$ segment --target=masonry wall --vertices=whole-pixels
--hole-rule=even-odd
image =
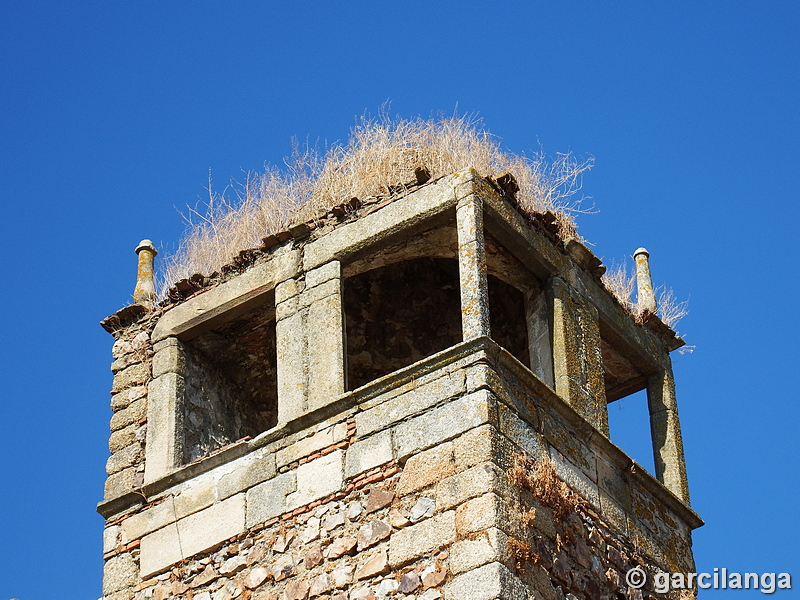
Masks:
[[[596,284],[574,260],[518,223],[505,202],[469,173],[447,179],[317,238],[281,245],[222,284],[201,289],[165,312],[154,311],[115,331],[109,473],[100,512],[106,517],[103,594],[106,600],[182,598],[198,600],[354,600],[391,597],[403,600],[589,599],[642,596],[625,585],[624,573],[635,564],[649,571],[693,571],[690,530],[702,523],[686,504],[679,471],[673,491],[637,466],[605,436],[601,334],[624,349],[621,338],[662,365],[662,343],[602,295],[587,301]],[[402,277],[402,263],[454,265],[448,280],[459,287],[449,301],[462,319],[435,319],[436,295],[399,303],[419,315],[418,330],[441,326],[442,343],[385,344],[368,330],[393,316],[378,316],[368,293],[382,277]],[[483,207],[500,219],[483,238]],[[534,248],[533,258],[507,250],[520,240]],[[676,432],[677,414],[666,398],[663,413]],[[542,480],[555,486],[556,495],[543,493]],[[395,334],[408,324],[405,317],[394,325]],[[664,457],[680,446],[664,443]]]
[[[338,600],[375,597],[464,599],[527,598],[532,590],[547,600],[560,600],[567,593],[594,600],[625,588],[622,578],[628,567],[639,563],[651,570],[692,570],[689,527],[682,516],[664,506],[665,493],[649,493],[643,479],[650,476],[625,473],[625,457],[608,442],[579,434],[582,420],[532,376],[525,377],[520,363],[486,339],[458,346],[346,396],[348,408],[330,419],[280,439],[242,445],[242,455],[172,486],[123,516],[109,521],[104,539],[107,559],[104,593],[111,600],[179,597],[218,600],[230,598],[329,598]],[[524,456],[551,461],[558,475],[580,494],[581,504],[561,523],[547,506],[510,481],[507,475],[516,459]]]

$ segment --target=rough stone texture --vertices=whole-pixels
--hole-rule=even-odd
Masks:
[[[465,389],[465,376],[463,371],[456,371],[414,388],[389,402],[384,402],[368,410],[356,414],[357,431],[359,436],[365,436],[371,433],[385,428],[392,424],[424,411],[441,400],[454,397],[463,393]]]
[[[498,562],[493,562],[457,576],[446,588],[446,595],[449,600],[528,600],[528,592],[520,580],[504,565]]]
[[[283,513],[286,508],[286,497],[296,489],[296,475],[292,473],[285,473],[252,488],[247,491],[247,526],[249,527],[266,521]]]
[[[245,498],[243,494],[239,494],[200,512],[189,516],[143,537],[141,543],[141,565],[142,577],[147,577],[184,558],[211,547],[245,530]]]
[[[401,459],[452,438],[465,431],[489,421],[491,395],[488,391],[482,390],[454,400],[442,406],[400,424],[394,429],[394,440],[396,455]]]
[[[450,549],[450,569],[456,574],[474,569],[488,563],[497,561],[505,563],[509,560],[508,537],[503,531],[495,527],[491,527],[472,539],[468,538],[455,542]]]
[[[454,511],[448,511],[397,532],[391,538],[389,548],[389,561],[393,567],[403,566],[410,561],[421,556],[430,551],[447,546],[455,540],[456,535]]]
[[[546,600],[615,598],[627,594],[623,573],[632,564],[668,571],[692,571],[691,532],[700,519],[646,472],[629,471],[630,460],[605,437],[605,385],[617,394],[647,372],[658,477],[688,502],[671,368],[661,334],[633,322],[570,251],[576,244],[553,244],[544,225],[529,226],[491,183],[467,171],[429,183],[403,198],[370,200],[353,214],[328,215],[267,246],[241,274],[223,272],[223,281],[116,333],[109,470],[104,504],[105,600],[163,600],[170,597],[203,600],[509,599]],[[525,478],[551,471],[559,495],[543,499]]]
[[[327,447],[342,441],[347,437],[347,427],[346,423],[340,423],[326,428],[308,437],[303,438],[278,452],[276,458],[276,465],[283,466],[314,453]]]
[[[124,553],[109,559],[104,566],[103,593],[107,595],[120,590],[131,587],[137,582],[138,570],[136,562],[130,553]]]
[[[327,455],[301,465],[297,469],[297,491],[287,496],[287,505],[292,508],[306,504],[341,489],[343,485],[343,453],[340,449]]]

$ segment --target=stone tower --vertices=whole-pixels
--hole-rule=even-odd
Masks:
[[[102,322],[114,336],[111,438],[104,499],[97,508],[105,518],[103,591],[105,600],[184,598],[198,600],[350,600],[380,598],[444,600],[642,598],[625,580],[626,571],[636,565],[648,572],[694,572],[690,531],[703,523],[690,507],[669,352],[683,342],[652,313],[637,322],[601,284],[602,264],[581,242],[559,239],[550,212],[528,219],[516,211],[511,178],[487,179],[470,170],[423,183],[396,198],[356,200],[266,239],[260,248],[243,251],[218,273],[181,280],[158,306],[147,282],[155,250],[145,241],[139,246],[140,276],[136,302]],[[650,475],[608,439],[607,403],[646,388],[657,473]]]

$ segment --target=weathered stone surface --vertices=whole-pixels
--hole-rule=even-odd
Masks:
[[[341,256],[370,246],[399,230],[423,222],[430,217],[455,205],[458,198],[454,198],[450,186],[451,177],[446,177],[431,185],[419,189],[407,197],[391,203],[379,210],[356,220],[345,228],[338,228],[304,247],[303,266],[307,270],[320,266],[335,257]]]
[[[117,393],[114,393],[111,398],[111,409],[115,412],[128,407],[134,401],[146,396],[147,390],[147,385],[137,385],[135,386],[129,387]]]
[[[508,517],[504,501],[495,493],[491,492],[466,502],[456,509],[455,525],[459,536],[464,536],[496,526],[509,527]]]
[[[385,549],[380,549],[369,557],[363,562],[361,564],[356,571],[355,576],[357,580],[369,578],[387,571],[389,566],[386,551]]]
[[[446,546],[453,542],[456,536],[455,521],[455,511],[451,510],[420,522],[394,533],[389,541],[389,557],[392,567],[398,567],[435,549]]]
[[[507,535],[499,528],[491,527],[473,539],[466,539],[455,542],[450,549],[450,567],[453,573],[457,574],[474,569],[488,563],[497,561],[506,563],[507,557]]]
[[[493,395],[485,389],[473,393],[454,400],[419,416],[405,421],[395,428],[393,437],[396,457],[401,460],[415,453],[446,441],[465,431],[486,423],[490,418],[490,407],[493,402]]]
[[[444,581],[448,573],[447,567],[442,565],[431,572],[425,575],[422,581],[424,588],[426,589],[438,586]]]
[[[343,587],[352,581],[354,571],[354,567],[351,565],[347,565],[338,569],[334,569],[331,573],[331,577],[333,581],[333,586],[338,589]]]
[[[242,570],[247,566],[246,558],[241,555],[236,555],[224,561],[220,567],[220,574],[229,577]]]
[[[460,200],[457,205],[456,216],[458,236],[458,252],[463,340],[468,340],[490,335],[489,300],[486,266],[486,253],[484,241],[483,212],[483,201],[476,195],[470,195]]]
[[[560,452],[551,446],[549,454],[556,472],[559,477],[563,480],[573,489],[577,491],[588,501],[595,506],[600,507],[598,486],[589,476],[567,459]]]
[[[410,416],[421,412],[444,399],[451,398],[461,394],[465,391],[465,374],[461,371],[455,371],[372,408],[356,414],[357,433],[360,437],[385,428]]]
[[[230,472],[222,476],[217,483],[217,497],[221,500],[252,487],[274,477],[277,473],[274,453],[263,451],[256,451],[232,463]]]
[[[307,551],[304,557],[304,564],[306,569],[312,569],[316,566],[320,565],[324,560],[321,548],[319,546],[315,546]]]
[[[173,345],[163,347],[154,354],[152,361],[152,377],[154,378],[166,373],[183,373],[185,366],[185,356],[182,347]]]
[[[236,277],[187,300],[167,311],[160,319],[151,336],[153,343],[170,336],[176,336],[200,326],[244,305],[253,304],[260,298],[271,292],[276,282],[283,281],[298,274],[300,263],[300,250],[293,250],[272,255],[270,259],[252,267]]]
[[[182,458],[182,438],[180,431],[181,419],[177,408],[185,393],[184,378],[178,374],[167,373],[149,382],[147,399],[148,403],[147,413],[148,423],[146,446],[145,483],[153,482],[174,470]]]
[[[390,595],[394,595],[398,591],[399,585],[395,579],[391,578],[386,578],[380,582],[376,591],[377,598],[385,598]]]
[[[281,514],[288,509],[286,499],[296,488],[294,472],[290,471],[275,477],[248,490],[246,494],[247,500],[247,528],[266,521]]]
[[[103,550],[104,554],[109,552],[115,549],[119,543],[121,528],[119,525],[114,525],[110,526],[106,526],[103,532]]]
[[[442,593],[437,589],[428,589],[421,594],[418,598],[418,600],[440,600],[442,597]]]
[[[139,385],[147,382],[151,377],[149,364],[145,363],[138,363],[130,366],[120,371],[114,375],[112,389],[112,393],[120,392],[124,389],[135,385]]]
[[[339,558],[339,557],[352,551],[356,547],[357,539],[350,537],[336,538],[328,548],[326,556],[331,560]]]
[[[404,575],[400,581],[398,591],[405,594],[411,594],[422,585],[419,575],[414,571],[410,571]]]
[[[314,540],[318,539],[320,536],[320,522],[319,518],[314,517],[310,518],[301,532],[298,538],[301,545],[305,545]]]
[[[220,575],[216,570],[212,564],[206,566],[204,570],[193,579],[191,583],[191,587],[195,588],[200,587],[218,578]]]
[[[503,451],[502,442],[498,437],[497,430],[493,424],[487,424],[469,431],[453,440],[453,450],[456,467],[456,472],[462,471],[486,461],[490,461],[496,458],[498,453]]]
[[[357,501],[353,501],[347,504],[346,517],[351,521],[358,519],[364,512],[364,508],[362,504]]]
[[[326,573],[322,573],[314,578],[311,582],[309,592],[309,596],[312,597],[317,596],[329,591],[331,589],[330,576]]]
[[[110,427],[112,431],[120,430],[132,424],[137,423],[146,416],[147,406],[147,401],[144,397],[133,402],[126,408],[115,413],[112,417],[110,423]]]
[[[371,600],[375,597],[373,591],[370,587],[366,586],[362,586],[357,588],[350,592],[349,596],[349,600]]]
[[[318,451],[344,440],[347,435],[347,423],[339,423],[331,426],[308,437],[303,438],[287,447],[282,449],[277,452],[276,459],[277,466],[283,466],[301,458],[308,456]]]
[[[116,473],[122,470],[140,464],[144,457],[144,452],[142,447],[137,441],[118,451],[110,456],[106,464],[106,470],[109,475]]]
[[[295,569],[295,562],[293,556],[290,554],[285,554],[277,558],[272,565],[271,573],[274,580],[276,581],[280,581],[292,575]]]
[[[137,440],[137,435],[138,423],[133,423],[128,426],[116,431],[112,432],[109,438],[109,449],[112,454],[117,452],[128,446]]]
[[[103,594],[110,594],[128,587],[132,587],[135,583],[139,574],[136,562],[130,553],[123,553],[109,559],[104,565],[103,588]]]
[[[446,510],[489,491],[494,491],[505,497],[509,497],[511,493],[505,474],[495,465],[487,462],[473,467],[442,480],[436,485],[434,495],[440,510]]]
[[[281,600],[304,600],[307,596],[309,592],[309,586],[307,582],[303,580],[291,582],[287,585]]]
[[[445,588],[445,595],[448,600],[493,600],[500,598],[511,600],[525,600],[529,597],[524,585],[506,566],[498,562],[493,562],[461,574],[454,578]]]
[[[312,410],[325,406],[345,391],[344,320],[341,292],[341,279],[337,278],[301,294],[301,305],[304,297],[313,301],[308,308],[308,322],[315,324],[306,330],[308,337],[307,354],[308,410]],[[310,298],[319,295],[328,285],[332,288],[330,294],[318,299]]]
[[[376,434],[352,444],[347,450],[345,468],[345,478],[351,478],[363,472],[391,461],[393,457],[391,438],[391,432],[387,430]]]
[[[395,496],[394,492],[378,487],[373,487],[370,491],[367,501],[366,512],[371,513],[391,504]]]
[[[340,449],[331,453],[299,466],[296,470],[297,484],[297,491],[287,496],[287,509],[291,509],[308,503],[339,490],[343,487],[343,462],[344,454]]]
[[[455,470],[455,464],[451,443],[445,443],[415,455],[408,459],[402,473],[396,489],[397,496],[403,496],[421,489],[452,475]]]
[[[103,600],[131,600],[135,597],[132,589],[125,589],[103,596]]]
[[[431,498],[421,496],[412,508],[409,514],[410,521],[415,523],[433,514],[436,508],[436,502]]]
[[[245,527],[245,501],[244,494],[239,494],[160,529],[143,537],[141,543],[140,563],[143,577],[147,577],[186,557],[191,556],[243,531]]]
[[[323,527],[326,531],[330,531],[345,524],[345,518],[343,512],[337,512],[332,514],[326,515],[323,520]]]
[[[541,435],[529,424],[512,411],[503,405],[499,405],[498,414],[500,418],[500,431],[526,452],[527,455],[535,459],[539,459],[547,454],[547,449]]]
[[[391,508],[388,513],[388,518],[389,522],[393,527],[398,529],[406,526],[410,524],[410,520],[397,508]]]
[[[361,526],[358,533],[358,550],[360,551],[370,547],[376,544],[390,535],[392,530],[389,524],[381,520],[375,520]]]
[[[105,482],[104,495],[106,499],[115,498],[136,489],[136,473],[134,468],[127,468],[108,477]]]

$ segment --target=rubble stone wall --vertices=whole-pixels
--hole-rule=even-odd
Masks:
[[[594,600],[598,568],[603,572],[601,591],[622,590],[614,576],[639,559],[651,569],[691,565],[688,528],[674,512],[653,510],[664,501],[642,492],[632,495],[616,456],[603,456],[611,447],[575,429],[584,421],[534,377],[520,378],[520,372],[530,373],[508,353],[486,338],[452,348],[342,398],[343,410],[327,420],[264,443],[254,440],[244,455],[177,483],[126,513],[109,517],[105,538],[106,566],[103,591],[108,600],[167,598],[222,600],[233,598],[349,600],[375,598],[464,600],[537,597],[560,600],[568,593]],[[552,462],[558,474],[582,500],[579,509],[563,524],[556,522],[546,507],[510,482],[507,475],[519,455]],[[683,541],[659,554],[647,553],[648,541],[657,541],[661,524]],[[536,563],[518,552],[521,543],[537,551]],[[534,507],[536,516],[530,523],[524,518]]]

